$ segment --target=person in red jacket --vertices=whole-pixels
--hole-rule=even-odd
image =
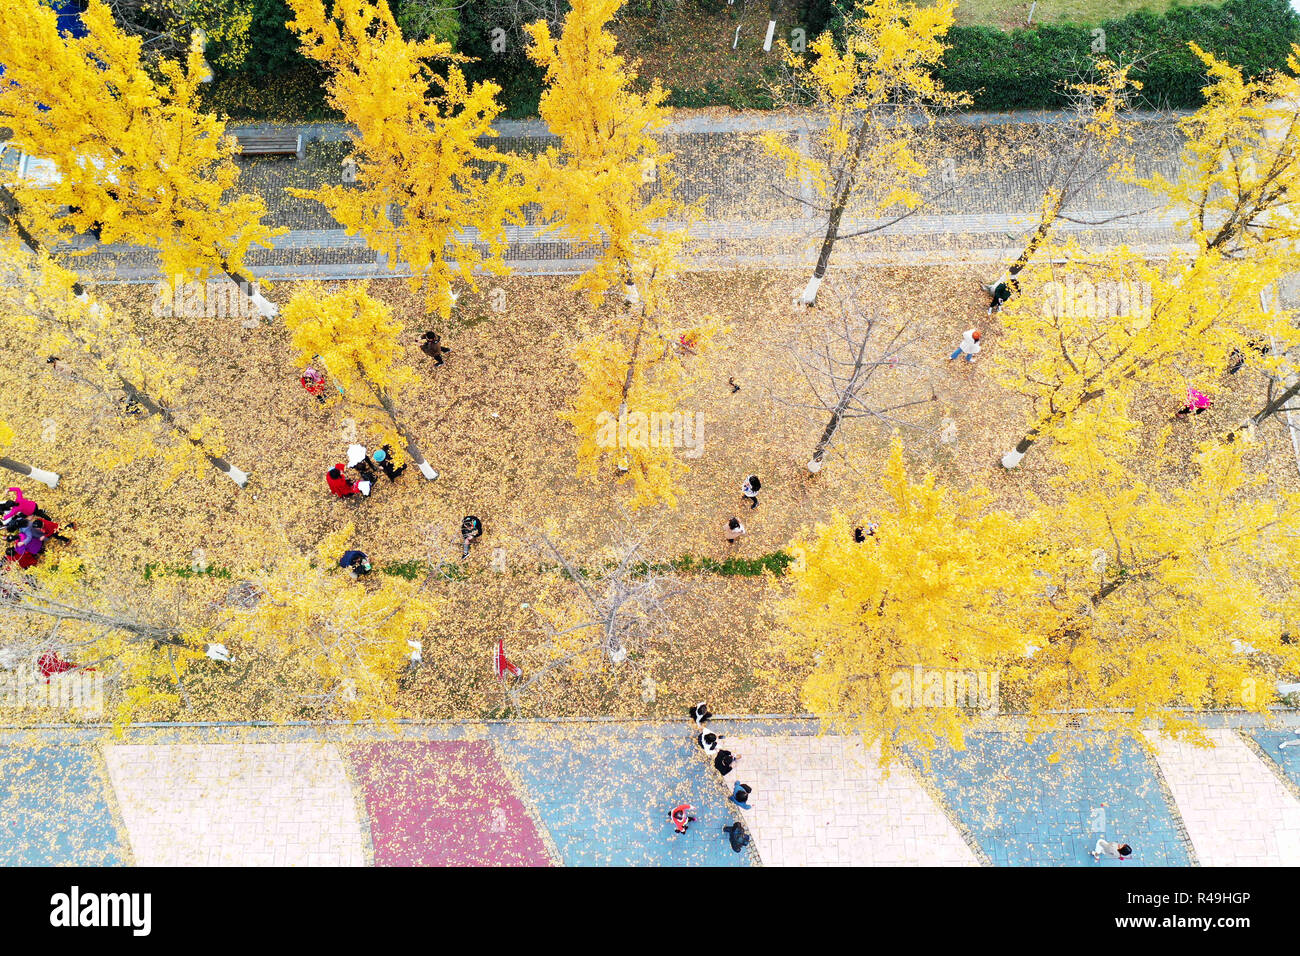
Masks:
[[[691,804],[682,804],[670,810],[669,817],[675,828],[676,834],[683,834],[687,832],[689,823],[695,822],[696,818],[691,815],[695,809]]]
[[[74,662],[61,660],[57,652],[47,652],[38,659],[37,666],[43,676],[48,680],[51,675],[76,669],[79,665]]]
[[[351,480],[345,475],[345,466],[341,463],[336,463],[327,473],[327,484],[331,492],[338,497],[345,497],[361,492],[358,483]]]

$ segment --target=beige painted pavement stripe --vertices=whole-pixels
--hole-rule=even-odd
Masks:
[[[728,735],[723,744],[743,757],[727,780],[729,789],[737,781],[753,786],[752,808],[742,813],[765,866],[853,865],[860,866],[978,866],[978,862],[956,827],[906,767],[895,768],[887,779],[877,765],[878,752],[866,750],[859,739],[831,736],[748,737]]]
[[[304,742],[265,744],[108,745],[103,752],[137,864],[196,866],[357,866],[365,864],[364,841],[353,791],[339,751],[331,744]]]
[[[1210,730],[1205,732],[1215,745],[1212,749],[1160,739],[1154,732],[1146,732],[1147,739],[1155,746],[1157,760],[1171,791],[1201,866],[1300,866],[1300,803],[1232,730]]]

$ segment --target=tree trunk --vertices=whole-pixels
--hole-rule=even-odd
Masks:
[[[0,467],[41,482],[51,488],[55,488],[60,480],[60,475],[19,462],[7,457],[0,456]]]
[[[837,237],[840,223],[853,189],[862,150],[866,142],[867,124],[865,118],[860,124],[854,148],[835,195],[826,232],[812,277],[794,304],[809,307],[814,307],[819,288],[827,271],[831,254]]]
[[[808,470],[814,474],[820,471],[823,457],[827,448],[837,431],[842,419],[843,413],[852,396],[851,392],[846,390],[831,415],[816,446],[811,460],[808,465]]]
[[[256,281],[232,270],[224,258],[221,264],[224,272],[240,289],[250,300],[260,316],[267,319],[274,319],[278,314],[278,306],[263,297]]]
[[[367,377],[362,368],[361,373],[363,378],[378,397],[381,405],[405,443],[406,452],[426,480],[436,480],[440,474],[430,466],[414,437],[398,418],[395,406],[390,396]]]
[[[1286,406],[1288,402],[1300,395],[1300,377],[1297,381],[1281,392],[1271,400],[1258,412],[1244,421],[1236,428],[1225,436],[1225,441],[1233,441],[1238,433],[1250,427],[1257,426],[1274,414],[1287,411]],[[5,459],[0,459],[1,465]]]
[[[23,243],[31,250],[33,254],[39,256],[43,250],[42,244],[25,226],[18,217],[21,207],[17,199],[9,189],[0,184],[0,215],[6,224],[12,228]],[[85,288],[78,281],[74,281],[72,289],[75,295],[80,298],[86,296]]]
[[[635,367],[644,330],[646,319],[646,314],[644,308],[634,339],[623,386],[621,391],[620,404],[618,411],[618,419],[622,419],[627,410],[627,400],[634,377]]]
[[[1017,467],[1027,452],[1032,447],[1045,426],[1062,419],[1105,393],[1105,388],[1097,388],[1084,393],[1070,410],[1056,413],[1040,420],[1040,424],[1030,429],[1020,440],[1012,450],[1005,453],[1001,460],[1002,467],[1009,469]],[[1124,377],[1130,377],[1136,373],[1137,369],[1132,369],[1125,373]]]
[[[178,428],[170,411],[157,403],[145,392],[122,376],[117,376],[124,390],[152,415],[158,417],[180,434],[182,430]],[[249,475],[224,459],[209,452],[203,445],[201,440],[195,439],[186,434],[183,438],[202,450],[203,454],[216,469],[229,478],[241,489],[246,485]]]
[[[1010,281],[1018,276],[1028,264],[1034,254],[1046,239],[1050,233],[1051,228],[1060,214],[1063,203],[1058,201],[1050,216],[1043,218],[1031,236],[1029,241],[1015,261],[1010,265],[1001,279],[986,288],[992,296],[995,287],[1002,283],[1008,283],[1008,294],[1014,294],[1014,287],[1010,286]]]
[[[68,605],[59,605],[37,594],[32,598],[36,603],[25,601],[10,606],[19,611],[37,614],[59,620],[73,620],[104,628],[123,631],[140,640],[146,640],[156,644],[183,647],[189,646],[181,638],[179,629],[138,623],[134,621]]]

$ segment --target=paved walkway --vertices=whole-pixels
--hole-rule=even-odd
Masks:
[[[945,156],[937,157],[920,191],[934,197],[923,212],[881,232],[842,242],[835,253],[836,265],[938,261],[998,261],[1015,255],[1032,224],[1051,172],[1048,162],[1023,146],[1061,115],[981,114],[961,118],[946,127]],[[686,118],[670,125],[661,136],[680,180],[679,197],[699,206],[689,258],[691,268],[806,268],[812,260],[825,223],[785,193],[795,188],[755,138],[767,129],[807,142],[806,117],[779,114]],[[343,124],[310,124],[301,128],[310,141],[304,160],[264,157],[241,160],[241,188],[261,194],[267,202],[269,223],[291,230],[268,249],[255,249],[248,258],[251,271],[265,279],[344,278],[410,274],[400,263],[386,263],[357,238],[347,236],[319,202],[290,195],[289,190],[341,183],[342,162],[350,150]],[[1062,223],[1085,247],[1106,248],[1122,243],[1159,248],[1182,241],[1171,221],[1154,213],[1159,200],[1144,191],[1102,177],[1079,197],[1071,215],[1096,226]],[[519,274],[548,274],[581,271],[591,260],[592,250],[538,230],[538,209],[528,208],[529,226],[509,231],[508,263]],[[102,246],[76,258],[77,269],[102,281],[148,282],[158,277],[157,258],[144,249]],[[1182,140],[1173,116],[1150,116],[1138,127],[1138,173],[1175,172]],[[545,147],[551,139],[540,122],[504,123],[495,145],[504,152],[527,154]],[[880,224],[850,212],[842,232],[848,233]],[[1124,212],[1137,216],[1108,222]]]
[[[738,777],[754,788],[753,807],[745,814],[764,864],[778,866],[838,865],[873,866],[975,866],[979,861],[953,821],[908,768],[897,768],[886,778],[878,764],[878,751],[867,752],[861,742],[843,737],[754,736],[741,734],[725,743],[743,755]]]
[[[358,865],[625,866],[998,865],[1002,866],[1293,865],[1300,861],[1300,747],[1283,747],[1300,723],[1294,714],[1285,726],[1211,729],[1212,751],[1159,744],[1154,757],[1135,742],[1092,741],[1076,749],[1048,734],[1031,742],[1015,727],[972,734],[961,752],[940,751],[884,774],[858,740],[816,736],[812,721],[717,721],[725,745],[743,758],[724,782],[683,724],[580,721],[402,725],[399,729],[222,726],[131,729],[118,741],[89,730],[0,731],[0,865]],[[1129,861],[1094,863],[1088,854],[1099,835],[1130,842],[1137,851]],[[678,803],[690,803],[697,818],[685,835],[674,834],[666,813]],[[752,831],[753,844],[737,855],[721,830],[738,819]],[[752,807],[743,811],[727,798],[736,779],[753,787]]]
[[[1147,735],[1156,749],[1158,762],[1174,796],[1199,860],[1206,866],[1300,866],[1300,801],[1244,740],[1232,731],[1219,730],[1208,732],[1216,747],[1212,750],[1159,740],[1153,735]]]
[[[103,753],[136,863],[149,866],[272,866],[361,865],[366,861],[353,790],[338,750],[327,744],[287,742],[236,746],[207,746],[198,744],[104,746]]]

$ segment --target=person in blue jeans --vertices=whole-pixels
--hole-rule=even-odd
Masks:
[[[981,334],[979,330],[971,328],[963,334],[963,339],[956,350],[950,355],[949,361],[954,360],[964,355],[967,362],[974,362],[976,354],[980,351],[980,344]]]

